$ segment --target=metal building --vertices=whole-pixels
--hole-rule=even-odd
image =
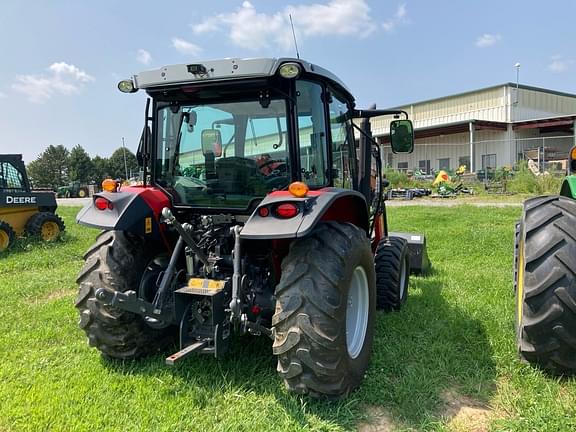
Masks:
[[[574,143],[574,128],[576,117],[576,95],[511,83],[500,85],[393,108],[407,111],[415,126],[415,152],[409,155],[392,154],[389,144],[389,118],[374,118],[371,123],[373,133],[383,145],[383,157],[385,165],[394,169],[414,171],[419,170],[425,173],[441,169],[455,169],[464,164],[472,172],[505,166],[512,166],[520,160],[532,159],[543,170],[553,166],[560,169],[563,160],[567,158],[568,151]]]

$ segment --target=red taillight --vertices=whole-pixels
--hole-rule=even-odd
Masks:
[[[265,217],[269,216],[269,209],[266,207],[260,207],[258,210],[258,212],[261,217]]]
[[[292,218],[296,216],[299,212],[299,209],[297,205],[290,203],[284,203],[286,204],[281,204],[276,207],[275,212],[278,217],[283,218]]]
[[[105,210],[107,209],[112,210],[114,206],[113,207],[113,203],[104,198],[100,197],[97,197],[94,202],[95,206],[100,210]]]

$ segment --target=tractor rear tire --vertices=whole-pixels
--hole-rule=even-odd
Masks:
[[[149,264],[154,258],[151,248],[138,237],[122,231],[103,231],[97,238],[96,243],[84,254],[85,264],[78,276],[79,292],[75,304],[80,313],[79,326],[87,333],[89,345],[97,348],[104,356],[125,360],[134,359],[160,351],[173,341],[174,332],[172,328],[156,329],[150,327],[142,316],[110,306],[105,305],[96,298],[95,291],[102,287],[121,292],[132,290],[138,292],[142,291],[141,282]]]
[[[518,258],[516,266],[516,323],[517,345],[520,357],[535,366],[555,375],[572,375],[576,370],[576,200],[557,196],[532,198],[525,202],[518,239]]]
[[[57,240],[65,229],[64,221],[57,215],[50,212],[38,212],[31,216],[27,222],[25,229],[28,234],[32,236],[37,237],[44,241],[48,242]]]
[[[369,241],[364,231],[353,225],[330,222],[319,224],[309,236],[293,241],[289,253],[282,263],[282,276],[275,293],[277,299],[275,313],[272,320],[274,341],[273,350],[278,359],[277,370],[289,391],[319,398],[338,398],[347,395],[361,384],[370,359],[373,339],[376,300],[374,263]]]
[[[88,197],[89,194],[87,189],[83,187],[79,189],[77,194],[78,196],[78,198],[83,198]]]
[[[15,232],[8,222],[0,221],[0,252],[3,252],[9,249],[14,243],[16,236]]]
[[[377,302],[376,307],[378,310],[391,311],[398,311],[407,300],[410,269],[410,259],[407,241],[403,238],[397,237],[389,237],[381,240],[378,245],[374,258],[376,274],[376,294]]]

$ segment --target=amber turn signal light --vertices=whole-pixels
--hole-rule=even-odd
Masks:
[[[294,182],[289,185],[289,192],[294,196],[299,198],[304,197],[305,197],[309,190],[308,186],[305,183],[301,182]]]
[[[102,183],[102,189],[107,192],[116,192],[117,190],[117,183],[115,180],[111,179],[105,179]]]

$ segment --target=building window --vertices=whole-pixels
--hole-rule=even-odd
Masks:
[[[419,170],[424,174],[429,174],[430,172],[430,160],[420,160],[418,166]]]
[[[470,160],[470,156],[461,156],[463,157],[459,157],[459,167],[461,166],[465,166],[466,169],[465,170],[466,172],[470,172],[471,170]]]
[[[399,171],[407,171],[408,167],[408,162],[398,162],[397,166]]]
[[[443,159],[438,159],[439,169],[440,170],[449,170],[450,168],[450,158],[441,158]]]
[[[485,155],[482,155],[482,170],[487,171],[485,170],[495,169],[496,167],[496,154],[489,154]]]

